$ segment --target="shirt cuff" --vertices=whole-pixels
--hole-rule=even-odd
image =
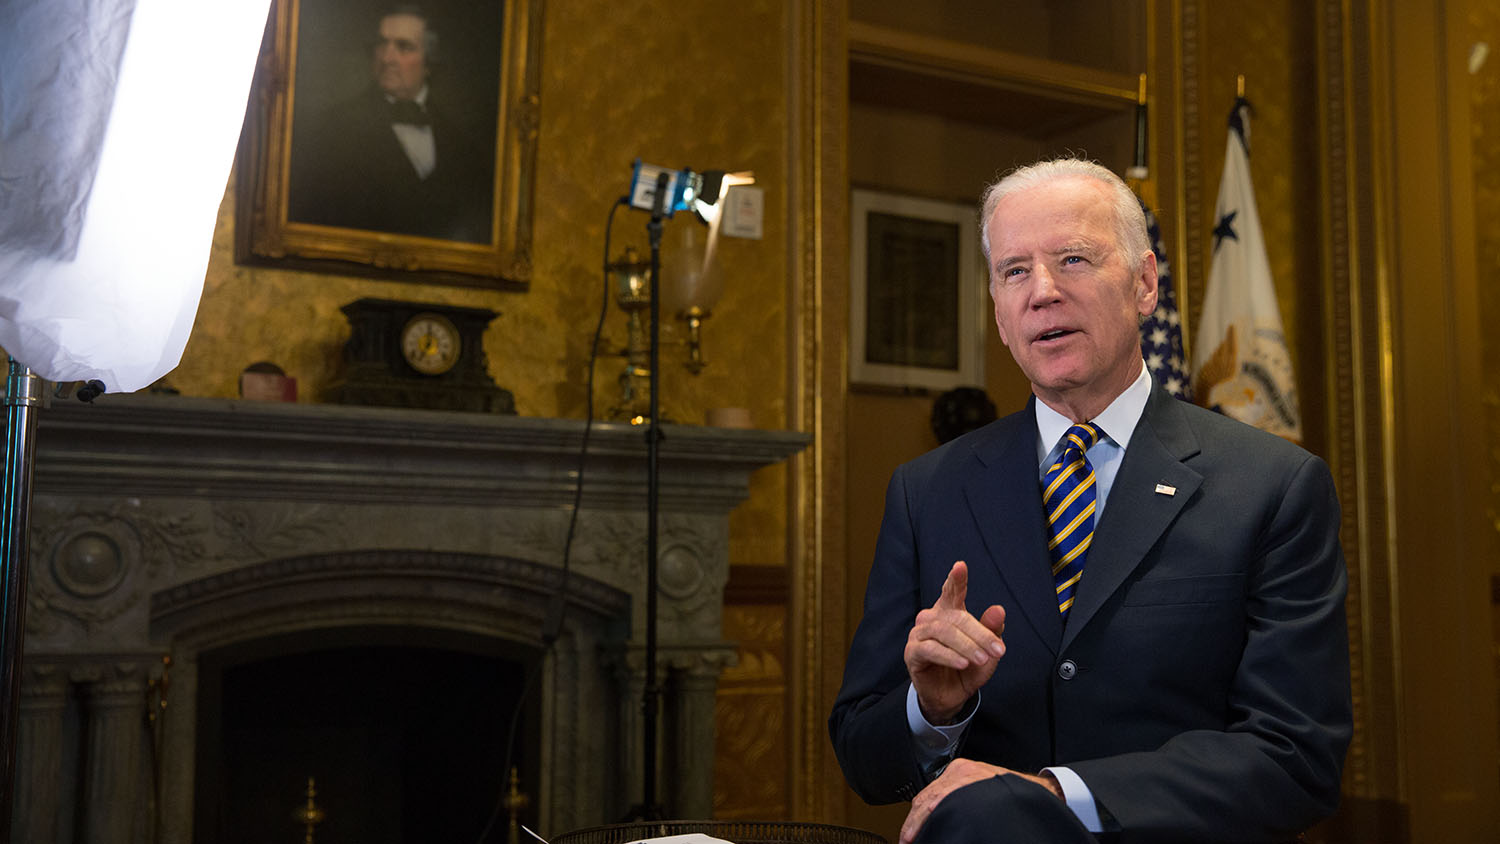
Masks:
[[[934,778],[954,755],[977,709],[978,693],[973,704],[958,722],[951,725],[937,726],[930,724],[922,713],[914,686],[909,685],[906,701],[906,712],[909,729],[914,741],[918,760],[925,772]]]
[[[1065,767],[1048,767],[1041,770],[1046,773],[1050,773],[1058,782],[1063,792],[1066,805],[1091,833],[1100,833],[1104,831],[1098,812],[1097,805],[1091,791],[1084,782],[1072,769]]]

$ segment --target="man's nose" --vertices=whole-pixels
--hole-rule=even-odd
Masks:
[[[1051,271],[1045,267],[1037,267],[1032,274],[1031,302],[1033,306],[1040,306],[1059,299],[1059,291],[1057,280]]]

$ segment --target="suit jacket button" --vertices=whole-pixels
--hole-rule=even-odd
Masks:
[[[1063,680],[1071,680],[1077,675],[1077,665],[1071,660],[1064,660],[1058,667],[1057,672],[1059,677]]]

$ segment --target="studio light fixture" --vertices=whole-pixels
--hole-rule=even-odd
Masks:
[[[663,814],[657,799],[657,740],[661,690],[657,677],[658,551],[660,408],[659,316],[662,296],[661,257],[663,222],[679,211],[690,211],[709,228],[695,280],[699,282],[709,279],[725,196],[732,186],[754,184],[753,173],[743,172],[677,170],[635,161],[630,190],[619,202],[651,213],[647,228],[649,247],[646,292],[649,312],[648,367],[649,396],[645,421],[647,449],[647,560],[643,710],[643,800],[630,814],[641,820],[659,820]],[[690,368],[703,364],[697,342],[702,319],[707,316],[712,303],[689,296],[678,303],[679,317],[688,322],[691,342]],[[607,265],[606,272],[616,272],[622,293],[627,287],[638,296],[639,260]],[[691,287],[702,294],[711,286],[694,282]]]
[[[653,211],[656,207],[656,193],[664,177],[662,214],[669,219],[678,211],[691,210],[704,222],[715,227],[722,211],[722,200],[730,187],[754,184],[754,174],[748,171],[730,172],[719,170],[694,171],[690,169],[677,170],[644,163],[636,158],[629,195],[629,205],[640,210]]]

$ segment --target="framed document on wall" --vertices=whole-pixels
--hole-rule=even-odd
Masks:
[[[851,198],[850,384],[941,391],[960,386],[983,386],[984,339],[988,314],[985,278],[978,244],[976,207],[856,188]]]

